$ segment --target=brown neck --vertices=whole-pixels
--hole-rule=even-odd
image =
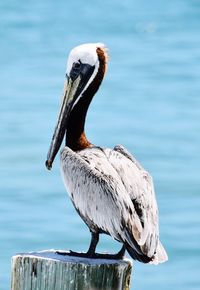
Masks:
[[[77,151],[82,150],[91,146],[91,144],[87,139],[85,135],[84,128],[87,111],[91,101],[94,95],[97,91],[103,79],[105,73],[106,67],[106,58],[103,49],[99,48],[97,48],[97,53],[99,61],[99,68],[97,73],[93,81],[92,82],[83,94],[82,96],[71,112],[70,115],[68,122],[67,128],[66,141],[66,146],[70,147],[73,151]]]

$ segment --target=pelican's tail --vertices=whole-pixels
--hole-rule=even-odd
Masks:
[[[131,257],[132,257],[132,259],[139,261],[143,263],[150,263],[152,260],[152,258],[150,258],[146,255],[142,253],[141,249],[137,246],[137,248],[132,248],[129,244],[125,242],[124,244],[125,244],[126,249]]]
[[[156,265],[160,263],[163,263],[167,261],[168,260],[168,256],[163,246],[159,240],[157,248],[156,253],[153,258],[151,262],[149,263]]]
[[[149,257],[143,253],[142,253],[141,249],[140,251],[138,246],[138,248],[133,248],[127,243],[125,243],[125,245],[126,249],[131,257],[135,260],[137,260],[143,263],[147,263],[157,265],[157,264],[166,262],[168,259],[167,253],[166,252],[160,241],[159,240],[157,248],[156,253],[153,257]]]

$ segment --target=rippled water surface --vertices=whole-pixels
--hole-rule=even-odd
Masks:
[[[44,164],[59,107],[64,78],[66,58],[71,48],[80,43],[102,41],[109,47],[110,60],[107,74],[101,89],[95,97],[88,113],[86,130],[89,139],[95,144],[110,147],[120,143],[127,147],[153,176],[159,205],[161,238],[169,254],[169,262],[158,267],[134,263],[132,289],[137,290],[151,289],[156,290],[187,290],[200,289],[200,146],[200,33],[200,2],[196,0],[154,1],[113,1],[41,1],[37,0],[21,1],[11,1],[1,0],[0,7],[0,77],[1,81],[0,96],[0,250],[0,289],[5,290],[10,288],[10,260],[12,255],[18,252],[56,248],[63,248],[83,251],[87,249],[90,237],[88,230],[73,208],[66,194],[60,177],[58,157],[51,173],[45,169]],[[117,251],[120,245],[107,236],[99,244],[99,251]]]

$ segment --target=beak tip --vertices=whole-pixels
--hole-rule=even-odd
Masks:
[[[50,170],[51,170],[52,166],[52,164],[51,160],[47,159],[49,160],[46,160],[45,164],[47,169]]]

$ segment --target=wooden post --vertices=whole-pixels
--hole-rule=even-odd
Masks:
[[[130,278],[132,266],[131,261],[127,259],[119,260],[91,259],[67,256],[60,255],[55,252],[55,250],[45,251],[19,254],[12,257],[12,269],[11,290],[130,290]]]

